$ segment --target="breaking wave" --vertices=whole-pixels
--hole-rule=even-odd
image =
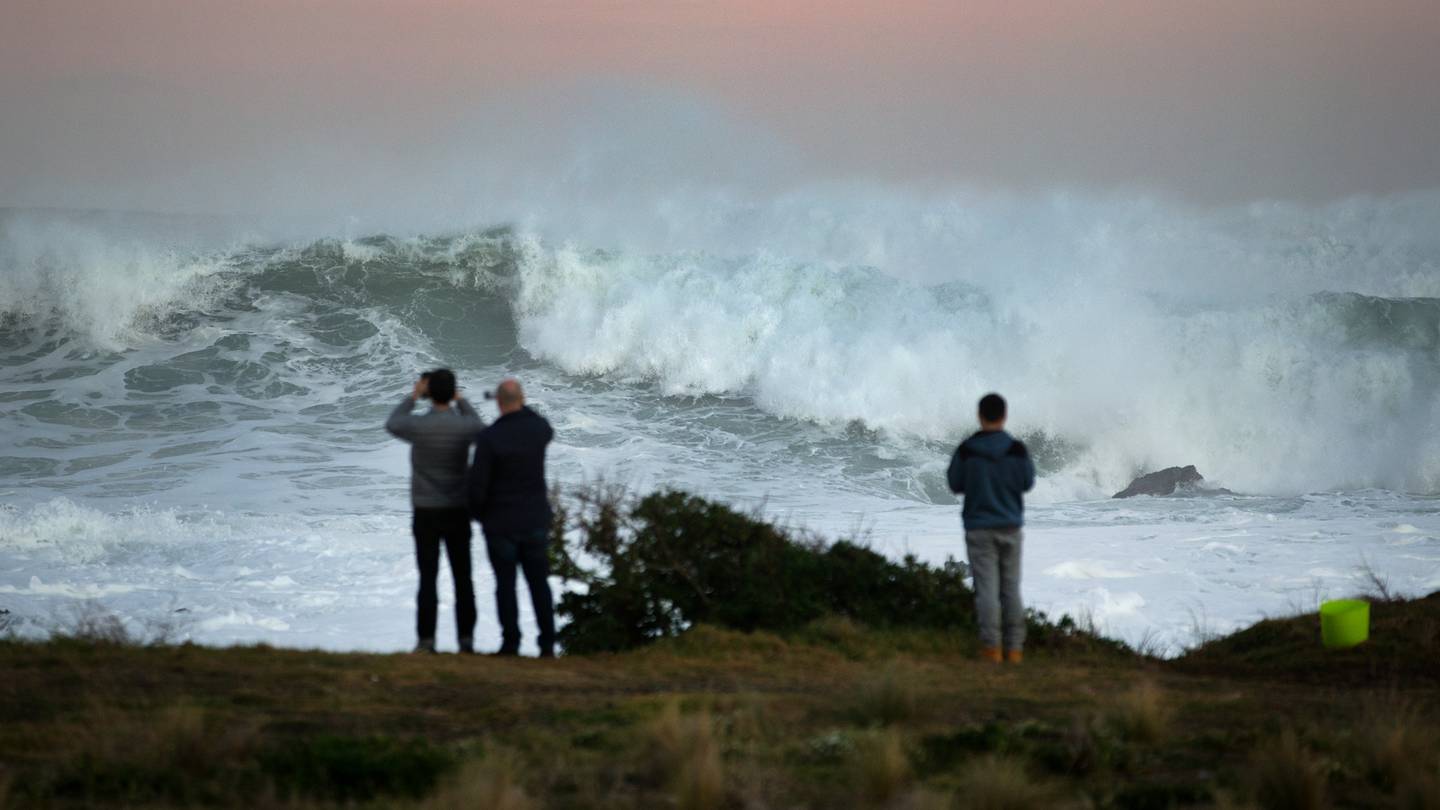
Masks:
[[[248,406],[299,414],[319,401],[338,405],[337,420],[389,395],[416,368],[441,361],[464,369],[547,369],[558,385],[655,392],[668,405],[653,417],[661,423],[705,396],[745,397],[765,418],[844,431],[857,424],[904,455],[932,453],[970,429],[976,397],[995,389],[1011,398],[1013,427],[1036,444],[1048,475],[1093,495],[1117,487],[1143,467],[1190,463],[1234,490],[1277,492],[1374,487],[1440,492],[1440,246],[1425,225],[1440,203],[1428,197],[1347,202],[1321,209],[1259,206],[1216,213],[1187,212],[1144,201],[951,197],[932,200],[869,200],[839,194],[741,205],[723,202],[668,229],[665,243],[616,247],[503,229],[411,238],[378,237],[183,253],[67,228],[9,224],[0,238],[0,319],[10,416],[80,430],[134,429],[124,410],[138,397],[164,394],[172,404],[223,400],[214,430],[234,443],[255,442],[242,418]],[[46,401],[23,398],[43,378],[82,374],[103,382],[87,393],[58,386]]]

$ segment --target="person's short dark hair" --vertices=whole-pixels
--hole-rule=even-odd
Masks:
[[[456,391],[456,379],[454,374],[451,370],[442,368],[429,372],[427,393],[432,402],[438,404],[447,404],[454,398]]]
[[[980,399],[978,409],[980,418],[987,422],[997,422],[1006,418],[1007,410],[1006,400],[998,394],[990,393]]]

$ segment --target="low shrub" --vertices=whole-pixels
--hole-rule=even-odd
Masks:
[[[418,798],[431,792],[456,763],[454,755],[423,740],[402,740],[385,737],[351,737],[320,735],[295,739],[262,752],[260,759],[262,768],[282,797],[296,795],[342,802],[367,801],[382,796]]]
[[[1132,780],[1122,785],[1110,798],[1110,805],[1119,810],[1170,810],[1174,808],[1215,802],[1215,795],[1204,783],[1183,781],[1174,782],[1165,780],[1157,781]]]
[[[904,723],[914,718],[920,710],[922,689],[916,672],[892,663],[877,674],[870,674],[856,686],[854,710],[857,720],[866,725],[887,726]]]
[[[1131,649],[1123,641],[1103,637],[1090,620],[1078,621],[1066,613],[1058,619],[1053,619],[1044,611],[1029,609],[1026,613],[1026,650],[1046,650],[1076,653],[1094,653],[1113,654],[1129,657],[1137,653],[1146,654],[1143,649]]]
[[[956,797],[956,807],[966,810],[1031,810],[1035,808],[1058,806],[1056,794],[1051,786],[1034,778],[1019,760],[989,755],[972,761],[961,770]]]
[[[1250,767],[1250,783],[1256,803],[1265,810],[1319,810],[1330,806],[1325,778],[1318,763],[1305,749],[1292,731],[1286,731],[1276,740],[1260,748],[1252,755]]]
[[[974,596],[965,583],[966,565],[951,559],[936,568],[909,556],[898,563],[848,540],[826,545],[814,539],[795,536],[752,515],[681,492],[665,491],[632,501],[616,488],[596,488],[579,493],[561,509],[552,550],[555,573],[581,586],[562,595],[558,611],[568,621],[559,634],[566,651],[578,653],[626,650],[681,633],[698,622],[744,631],[795,631],[824,616],[839,616],[873,627],[970,628]]]

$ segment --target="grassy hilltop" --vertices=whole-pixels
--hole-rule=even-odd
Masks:
[[[703,501],[671,493],[604,515],[597,500],[567,515],[602,570],[568,572],[589,585],[589,599],[568,604],[572,643],[619,650],[540,660],[324,653],[253,647],[223,649],[136,643],[98,628],[45,642],[0,641],[0,807],[168,806],[510,808],[895,808],[1440,807],[1440,596],[1373,604],[1371,642],[1346,652],[1320,649],[1316,615],[1269,621],[1164,662],[1037,616],[1025,665],[1004,667],[977,662],[970,626],[930,626],[951,619],[942,613],[868,623],[853,615],[927,593],[949,594],[960,571],[873,560],[853,547],[837,554]],[[680,538],[710,566],[737,535],[761,556],[734,563],[782,582],[793,565],[851,595],[838,605],[816,590],[806,610],[736,611],[724,597],[725,573],[702,578],[672,551]],[[619,609],[650,619],[646,638],[629,638],[604,618]],[[845,579],[881,577],[877,587]]]

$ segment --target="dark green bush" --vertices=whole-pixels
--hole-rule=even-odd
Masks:
[[[1122,641],[1101,636],[1088,622],[1083,626],[1066,613],[1057,620],[1052,620],[1046,612],[1027,608],[1026,615],[1027,634],[1026,649],[1042,649],[1129,656],[1139,653],[1145,655],[1144,649],[1133,650]]]
[[[453,768],[456,760],[452,753],[421,740],[399,740],[386,737],[357,738],[322,735],[295,739],[262,753],[260,766],[283,796],[299,795],[339,801],[366,801],[381,796],[421,797],[433,789],[442,775]]]
[[[951,559],[938,568],[909,557],[898,563],[864,547],[843,541],[829,545],[796,537],[758,518],[682,492],[665,491],[631,502],[618,489],[598,487],[580,493],[560,510],[552,548],[556,573],[582,586],[561,596],[558,612],[569,621],[560,631],[560,641],[569,652],[619,651],[678,634],[696,622],[742,630],[793,631],[825,615],[843,616],[872,627],[970,628],[974,597],[965,584],[966,566]]]

